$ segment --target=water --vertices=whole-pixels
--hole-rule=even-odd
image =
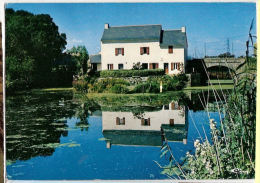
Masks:
[[[115,180],[128,179],[168,179],[165,175],[161,174],[162,169],[153,161],[156,161],[162,165],[167,165],[169,161],[167,157],[160,158],[162,145],[164,138],[168,140],[176,159],[181,162],[187,151],[194,151],[193,142],[201,136],[209,135],[208,113],[203,110],[196,94],[175,93],[164,95],[128,97],[123,96],[105,97],[89,99],[76,96],[70,91],[63,92],[46,92],[28,93],[7,97],[6,104],[6,141],[7,173],[8,179],[17,180],[82,180],[105,179]],[[219,113],[210,111],[210,117],[219,122]],[[166,133],[163,139],[161,129]],[[202,127],[205,127],[205,134]],[[196,130],[195,125],[199,131]]]

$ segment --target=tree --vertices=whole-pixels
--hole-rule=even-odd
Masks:
[[[77,70],[77,74],[81,74],[85,75],[87,72],[88,67],[87,66],[87,62],[89,58],[89,55],[87,50],[86,47],[81,45],[82,46],[76,46],[78,47],[73,46],[70,50],[66,51],[73,56],[76,66]]]
[[[234,58],[235,56],[236,55],[232,55],[230,52],[226,52],[226,53],[219,54],[218,57],[223,58],[227,57],[230,58]]]
[[[54,61],[60,56],[65,48],[66,43],[66,34],[62,33],[60,34],[58,30],[58,26],[54,22],[50,15],[44,14],[35,15],[26,11],[21,10],[15,11],[12,9],[6,9],[6,75],[7,83],[15,83],[15,81],[19,81],[19,83],[25,83],[29,87],[36,86],[36,87],[46,83],[49,79],[52,69]]]

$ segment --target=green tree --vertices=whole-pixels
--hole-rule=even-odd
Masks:
[[[52,18],[48,14],[43,14],[35,15],[26,11],[21,10],[15,11],[12,9],[6,9],[6,75],[7,83],[12,83],[14,84],[17,80],[20,83],[24,83],[27,85],[22,85],[18,87],[26,86],[30,87],[35,86],[37,87],[45,84],[49,79],[52,68],[55,61],[62,53],[65,48],[66,43],[66,36],[64,33],[60,34],[58,30],[58,26],[54,23]]]
[[[80,45],[80,46],[75,47],[74,45],[70,50],[66,51],[73,56],[73,59],[76,65],[76,70],[77,74],[78,74],[82,75],[81,74],[85,75],[87,73],[88,65],[87,67],[89,56],[88,52],[85,46]]]

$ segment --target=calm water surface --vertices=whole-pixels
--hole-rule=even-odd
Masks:
[[[165,138],[168,140],[176,160],[181,161],[186,152],[194,150],[193,141],[199,138],[199,133],[205,138],[202,125],[209,136],[208,113],[200,108],[197,94],[191,94],[185,95],[177,93],[166,97],[139,97],[128,99],[120,98],[80,99],[71,92],[47,92],[29,93],[12,96],[8,96],[6,100],[6,139],[7,171],[8,179],[32,180],[56,180],[60,179],[75,180],[102,179],[168,179],[154,161],[166,166],[169,162],[167,157],[160,158],[161,153],[160,149]],[[217,112],[210,112],[210,117],[219,121],[219,116]],[[161,136],[163,131],[166,136]],[[195,129],[195,124],[199,131]]]

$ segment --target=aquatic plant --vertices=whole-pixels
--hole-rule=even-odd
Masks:
[[[181,162],[177,162],[174,157],[174,155],[166,139],[164,144],[162,147],[162,155],[170,154],[169,165],[162,166],[157,163],[163,170],[162,173],[171,178],[182,179],[249,179],[254,178],[255,172],[255,145],[256,135],[255,133],[256,121],[256,58],[248,58],[245,62],[238,67],[233,79],[236,87],[227,95],[221,90],[212,89],[216,102],[221,98],[225,101],[222,103],[217,103],[217,108],[220,118],[220,124],[217,126],[214,119],[208,119],[211,132],[211,138],[209,140],[205,134],[205,138],[202,138],[195,140],[194,145],[195,148],[194,152],[187,152],[185,160]],[[200,98],[202,104],[209,114],[208,105],[208,97],[204,96]],[[211,86],[210,78],[208,77]],[[222,113],[224,117],[222,119]]]

